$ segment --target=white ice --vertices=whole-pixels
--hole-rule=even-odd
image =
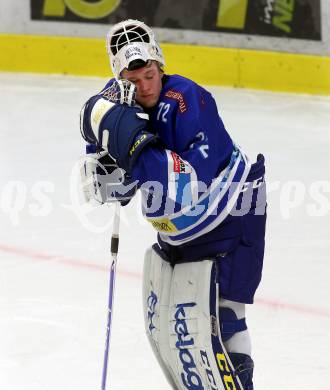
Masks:
[[[104,85],[105,79],[9,74],[0,75],[0,211],[0,390],[100,390],[107,309],[109,249],[113,209],[103,206],[82,216],[78,209],[74,188],[76,162],[83,153],[84,145],[79,133],[79,111],[85,100]],[[260,151],[266,156],[269,199],[266,254],[263,277],[254,305],[248,307],[248,322],[252,337],[256,390],[309,390],[313,388],[330,389],[330,266],[329,262],[330,244],[330,98],[213,87],[220,111],[230,134],[253,159]],[[141,297],[141,276],[144,250],[155,241],[155,233],[142,219],[137,198],[122,213],[115,306],[109,365],[109,389],[169,389],[153,356],[144,334]]]

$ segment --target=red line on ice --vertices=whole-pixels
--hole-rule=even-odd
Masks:
[[[93,263],[91,261],[58,255],[55,255],[37,252],[28,249],[2,244],[0,244],[0,251],[3,252],[24,257],[36,261],[36,260],[51,261],[73,267],[86,268],[105,272],[109,272],[109,268],[110,267]],[[264,298],[258,298],[254,301],[258,304],[274,308],[275,309],[283,309],[297,312],[303,314],[314,315],[314,316],[330,318],[330,311],[296,304],[292,304]],[[124,276],[137,279],[141,279],[143,275],[136,273],[118,269],[118,273]]]
[[[28,258],[35,261],[38,260],[51,261],[73,267],[86,268],[102,271],[108,272],[110,267],[103,265],[92,263],[91,261],[80,259],[76,259],[71,257],[67,257],[59,255],[55,255],[37,252],[30,250],[2,244],[0,244],[0,251]],[[118,273],[129,277],[141,279],[141,275],[137,273],[132,272],[118,269]]]
[[[311,307],[294,304],[286,303],[269,299],[261,298],[255,298],[255,303],[267,306],[271,306],[273,308],[278,309],[282,309],[294,311],[303,314],[318,316],[329,318],[330,318],[330,311]]]

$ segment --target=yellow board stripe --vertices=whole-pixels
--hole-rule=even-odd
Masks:
[[[219,0],[220,3],[218,8],[217,23],[216,22],[217,27],[229,28],[238,29],[243,29],[245,25],[246,14],[247,12],[248,0]]]
[[[166,73],[179,73],[193,79],[197,82],[208,85],[221,85],[277,91],[295,92],[330,95],[330,57],[237,49],[186,45],[162,44],[166,61]],[[0,34],[0,71],[19,72],[49,73],[108,77],[112,77],[106,52],[104,39],[44,36]]]
[[[0,35],[0,70],[18,72],[51,73],[55,73],[77,75],[102,76],[109,75],[109,69],[104,40],[100,39],[47,36],[17,35]]]

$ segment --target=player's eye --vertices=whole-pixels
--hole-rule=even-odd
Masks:
[[[147,79],[150,80],[154,78],[154,73],[152,72],[148,73],[145,75],[146,80]]]

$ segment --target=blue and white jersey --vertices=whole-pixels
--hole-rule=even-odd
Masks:
[[[144,149],[134,165],[132,173],[133,179],[138,181],[142,193],[143,203],[142,210],[144,215],[159,233],[161,240],[175,246],[186,243],[209,232],[219,225],[229,214],[236,202],[250,169],[250,164],[246,156],[233,142],[226,130],[218,112],[215,100],[209,92],[189,79],[176,75],[163,75],[163,88],[156,106],[148,110],[150,126],[149,131],[158,135],[159,143],[148,146]],[[112,83],[111,79],[106,88]]]

